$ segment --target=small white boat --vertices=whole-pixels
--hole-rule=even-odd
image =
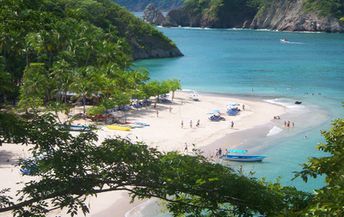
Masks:
[[[191,95],[192,100],[197,101],[201,100],[199,98],[199,94],[195,91],[193,91],[193,93]]]
[[[280,43],[285,43],[283,44],[290,43],[287,39],[286,39],[280,39]]]

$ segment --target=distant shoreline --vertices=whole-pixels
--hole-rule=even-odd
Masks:
[[[165,28],[184,29],[205,30],[219,30],[238,31],[261,31],[268,32],[295,33],[315,34],[323,33],[334,34],[344,34],[340,32],[335,32],[317,31],[289,31],[285,30],[283,31],[275,29],[273,29],[257,28],[259,29],[251,28],[234,27],[230,28],[220,28],[204,27],[200,27],[180,26],[176,27],[176,26],[171,27],[167,26],[156,26],[154,27],[161,28]],[[129,11],[137,17],[142,18],[144,12],[142,11]],[[165,16],[168,11],[165,11],[161,13],[165,14],[163,15]]]

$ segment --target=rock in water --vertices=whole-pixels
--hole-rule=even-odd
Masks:
[[[144,13],[143,19],[144,21],[154,25],[163,25],[164,21],[165,23],[165,18],[161,11],[160,11],[152,4],[150,4],[145,8]]]

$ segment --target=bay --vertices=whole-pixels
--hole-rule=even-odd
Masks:
[[[294,132],[270,138],[255,138],[255,145],[265,147],[259,151],[268,157],[267,162],[260,164],[234,164],[230,166],[238,169],[242,167],[246,172],[254,171],[256,177],[266,177],[269,181],[280,177],[280,182],[285,185],[291,185],[303,190],[310,191],[320,187],[325,183],[322,177],[306,183],[299,179],[292,180],[295,171],[300,171],[302,167],[300,165],[310,157],[324,155],[316,149],[316,145],[324,140],[319,131],[328,129],[333,119],[343,117],[344,85],[344,34],[288,32],[280,32],[264,30],[181,28],[158,28],[166,35],[174,41],[181,50],[185,56],[176,58],[143,60],[135,62],[135,67],[143,67],[149,69],[152,79],[161,80],[173,78],[181,80],[183,88],[206,92],[227,94],[264,99],[291,107],[294,101],[299,100],[303,102],[304,110],[295,112],[302,115],[291,116],[299,118],[296,123],[306,125]],[[280,39],[287,38],[290,43],[281,43]]]

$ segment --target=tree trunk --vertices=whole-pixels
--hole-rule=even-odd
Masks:
[[[86,97],[87,96],[83,95],[83,113],[86,114]]]

